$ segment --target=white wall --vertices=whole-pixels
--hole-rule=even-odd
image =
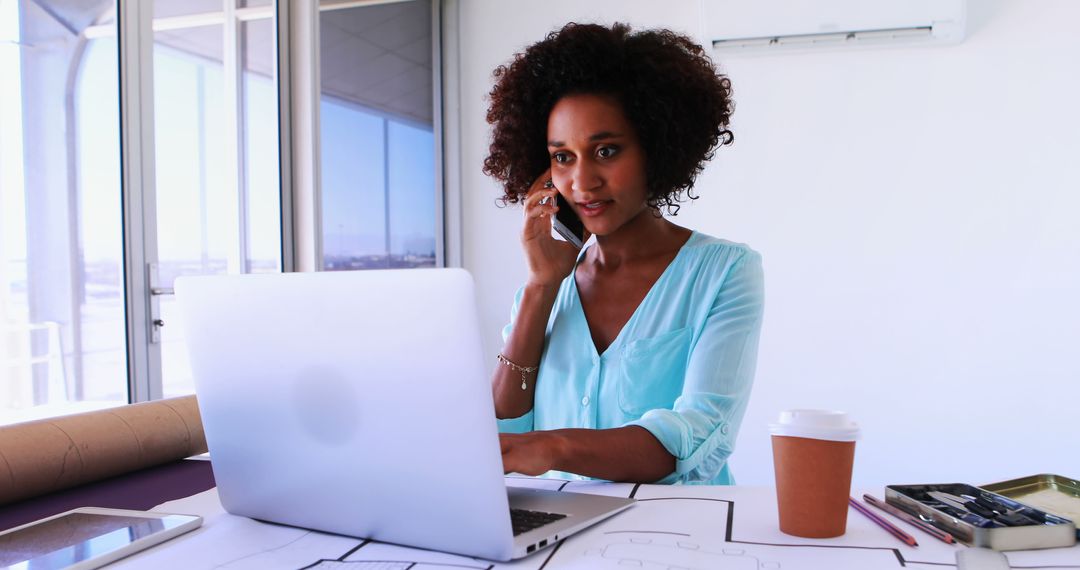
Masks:
[[[748,243],[763,254],[766,268],[766,316],[755,389],[732,463],[740,484],[772,484],[772,466],[766,424],[779,410],[791,407],[834,407],[852,412],[865,428],[856,459],[856,484],[950,481],[981,483],[1044,471],[1080,477],[1080,404],[1080,107],[1075,103],[1080,93],[1080,4],[1070,0],[1012,1],[970,0],[968,38],[959,46],[734,57],[719,62],[736,87],[735,146],[723,149],[698,182],[701,199],[685,207],[674,221],[707,233]],[[492,68],[564,21],[628,21],[636,25],[669,27],[700,36],[699,2],[606,1],[602,2],[467,0],[461,4],[463,260],[478,282],[488,356],[493,360],[513,294],[526,273],[517,240],[520,210],[494,206],[500,189],[480,172],[489,137],[484,115]]]

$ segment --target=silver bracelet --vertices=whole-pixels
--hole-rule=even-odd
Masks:
[[[524,367],[514,363],[505,357],[501,353],[497,355],[497,360],[509,367],[516,372],[520,372],[522,380],[521,387],[523,391],[527,389],[526,376],[527,374],[535,372],[538,370],[538,366]]]

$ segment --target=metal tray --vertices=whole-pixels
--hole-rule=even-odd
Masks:
[[[981,486],[986,490],[1024,503],[1045,511],[1071,520],[1080,526],[1080,481],[1070,478],[1052,474],[1040,474],[1031,476],[994,483]],[[1080,538],[1080,527],[1076,535]]]
[[[973,546],[985,547],[1001,551],[1049,548],[1073,546],[1077,539],[1076,527],[1072,521],[1043,511],[1010,498],[971,485],[960,483],[949,484],[893,485],[886,486],[886,501],[891,504],[952,534],[957,540]],[[1047,524],[1034,524],[1026,526],[999,526],[991,528],[982,528],[960,519],[958,512],[935,501],[927,495],[931,491],[941,491],[955,495],[968,495],[977,496],[981,493],[1021,513],[1034,515],[1045,520]]]

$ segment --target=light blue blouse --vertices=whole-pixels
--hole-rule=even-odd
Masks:
[[[532,410],[517,418],[499,420],[500,431],[513,433],[566,428],[604,429],[635,425],[648,429],[677,460],[675,470],[658,483],[734,484],[727,465],[751,391],[763,310],[763,275],[760,255],[749,247],[694,232],[647,294],[611,345],[601,354],[597,354],[581,304],[573,272],[562,282],[548,322]],[[523,289],[518,291],[503,337],[505,342],[515,321]],[[549,472],[549,476],[581,478],[567,473]]]

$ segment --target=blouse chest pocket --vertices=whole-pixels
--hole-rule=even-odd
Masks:
[[[622,354],[622,373],[619,379],[618,394],[619,406],[623,412],[636,418],[652,409],[663,408],[670,409],[682,390],[691,338],[691,327],[686,327],[652,337],[635,340],[624,347]]]

